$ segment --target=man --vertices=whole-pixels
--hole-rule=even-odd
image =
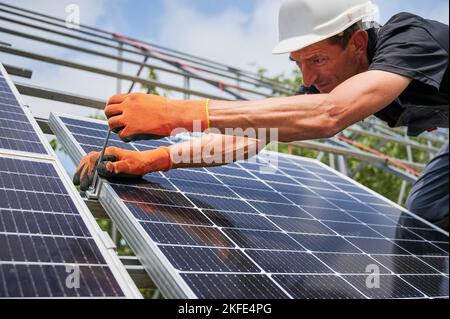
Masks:
[[[274,50],[275,54],[288,53],[291,60],[295,62],[302,72],[304,83],[297,96],[267,99],[256,101],[175,101],[152,95],[136,94],[121,94],[111,97],[104,111],[109,120],[109,126],[125,141],[169,136],[177,128],[194,131],[193,121],[199,121],[201,130],[216,128],[224,135],[226,128],[258,129],[263,128],[278,128],[279,140],[283,142],[331,137],[353,124],[373,114],[385,121],[391,126],[408,126],[408,135],[415,135],[439,127],[448,127],[449,100],[448,95],[448,72],[449,30],[447,25],[406,13],[397,14],[382,27],[364,27],[363,21],[377,12],[369,0],[328,1],[324,0],[287,0],[281,6],[279,18],[280,42]],[[139,153],[115,148],[107,148],[107,162],[102,162],[98,169],[101,176],[143,175],[149,172],[183,167],[219,165],[193,149],[193,143],[188,142]],[[448,143],[428,165],[410,193],[407,204],[410,210],[433,222],[438,222],[448,217]],[[223,155],[243,151],[245,159],[252,155],[251,148],[261,149],[265,145],[256,138],[211,134],[197,140],[203,151],[207,147],[224,147]],[[86,156],[78,167],[74,182],[86,188],[92,176],[92,170],[100,154],[94,152]],[[189,154],[190,161],[175,164],[173,159],[183,151]]]

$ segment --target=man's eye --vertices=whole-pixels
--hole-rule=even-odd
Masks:
[[[311,61],[315,64],[323,64],[321,63],[325,62],[325,58],[316,58]]]

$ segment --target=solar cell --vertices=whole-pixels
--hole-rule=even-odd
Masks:
[[[448,293],[448,235],[356,183],[318,162],[298,157],[282,156],[270,174],[264,174],[261,169],[269,166],[263,156],[258,156],[256,162],[240,162],[221,167],[172,170],[168,172],[147,174],[144,181],[131,185],[127,182],[109,180],[103,185],[100,200],[138,252],[146,269],[152,273],[159,288],[169,297],[228,298],[413,298],[446,297]],[[71,123],[78,120],[78,126],[101,131],[99,121],[74,119],[52,114],[50,124],[76,162],[85,154],[74,135],[83,134],[101,140],[100,134],[72,129]],[[366,285],[370,267],[378,267],[381,286],[375,289]],[[137,150],[159,146],[159,141],[147,141],[138,146],[134,143],[127,144]],[[424,278],[431,278],[426,284]]]

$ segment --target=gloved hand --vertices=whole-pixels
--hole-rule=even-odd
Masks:
[[[166,171],[172,168],[173,164],[170,154],[170,149],[167,147],[160,147],[156,149],[141,152],[122,149],[115,147],[107,147],[103,160],[98,166],[97,170],[99,175],[105,177],[134,178],[141,177],[148,173],[156,171]],[[81,161],[76,170],[73,179],[74,185],[80,185],[81,190],[86,191],[92,183],[94,174],[93,170],[100,156],[100,152],[89,152]]]
[[[193,121],[198,120],[201,124],[200,130],[203,131],[209,128],[208,109],[208,100],[171,100],[164,97],[154,95],[137,93],[130,94],[120,94],[112,96],[109,100],[105,109],[105,113],[108,119],[109,127],[123,140],[127,142],[136,140],[157,139],[171,135],[172,131],[177,128],[182,128],[191,132],[194,130]]]

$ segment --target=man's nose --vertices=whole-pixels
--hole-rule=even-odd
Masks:
[[[313,86],[317,78],[317,74],[307,67],[305,66],[303,66],[301,70],[303,78],[304,85],[308,87]]]

